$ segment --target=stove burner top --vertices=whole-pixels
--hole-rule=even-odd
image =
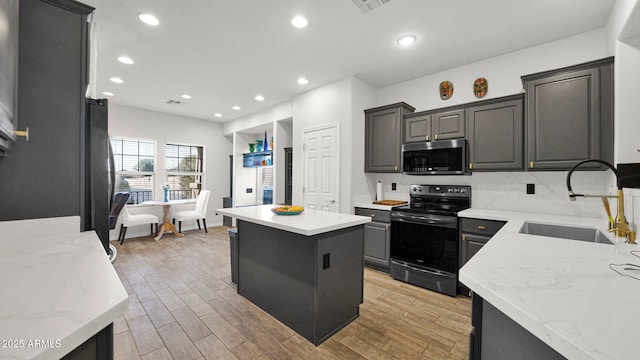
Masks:
[[[471,204],[471,187],[460,185],[410,185],[410,203],[407,205],[393,207],[392,211],[398,211],[427,214],[456,216],[458,212],[469,208]]]

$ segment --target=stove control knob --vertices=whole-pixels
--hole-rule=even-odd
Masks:
[[[453,191],[455,191],[455,193],[457,193],[461,190],[457,188]]]
[[[415,192],[417,191],[417,187],[412,187],[412,191]]]
[[[466,189],[461,189],[461,193],[464,193],[462,194],[466,193]]]
[[[448,190],[449,194],[450,193],[454,190],[450,188]]]
[[[422,192],[423,191],[422,187],[419,187],[418,190],[418,192]]]

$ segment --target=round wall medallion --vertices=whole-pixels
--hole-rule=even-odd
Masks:
[[[442,82],[441,82],[439,87],[441,99],[446,100],[450,98],[453,94],[454,90],[454,88],[453,84],[449,81],[444,81]]]
[[[486,79],[481,77],[482,78],[477,78],[474,82],[473,89],[474,87],[474,93],[477,98],[481,98],[485,96],[488,91],[488,83]]]

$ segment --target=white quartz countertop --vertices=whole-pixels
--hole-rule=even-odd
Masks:
[[[216,209],[215,212],[221,214],[262,225],[303,235],[310,236],[363,224],[371,221],[370,217],[308,209],[298,215],[276,215],[270,210],[277,205],[262,205],[245,207]]]
[[[640,325],[640,280],[618,274],[610,268],[610,264],[640,264],[640,258],[633,256],[631,251],[640,249],[639,245],[629,245],[619,241],[617,245],[602,244],[524,234],[518,232],[526,220],[556,224],[599,228],[606,232],[608,220],[589,218],[475,209],[469,209],[459,213],[459,217],[509,221],[460,271],[460,281],[548,345],[569,359],[634,359],[639,357],[635,342],[638,338],[638,329]],[[632,275],[640,279],[640,271],[622,271],[627,275]]]
[[[127,310],[128,296],[94,231],[81,233],[15,239],[11,236],[4,236],[0,241],[0,352],[0,359],[59,359],[71,351],[111,323]]]

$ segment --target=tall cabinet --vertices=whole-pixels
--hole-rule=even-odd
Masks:
[[[365,111],[365,172],[401,172],[401,154],[403,127],[403,118],[405,114],[411,113],[416,109],[411,106],[403,102],[366,110]]]
[[[93,8],[74,1],[64,0],[21,0],[19,6],[19,56],[18,125],[19,129],[29,128],[29,141],[21,138],[16,141],[9,157],[0,159],[0,198],[4,204],[0,208],[0,220],[10,220],[81,215],[84,211],[84,172],[85,92],[87,81],[87,27],[87,15],[92,12]]]
[[[522,77],[526,95],[525,106],[527,125],[527,169],[532,170],[556,170],[567,169],[583,160],[595,158],[607,161],[613,161],[613,57],[603,59],[565,68],[528,75]],[[585,164],[584,168],[600,166],[595,164]]]

